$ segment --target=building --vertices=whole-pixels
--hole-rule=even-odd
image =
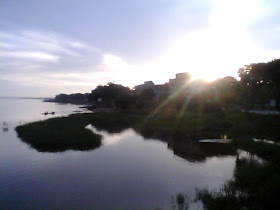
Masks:
[[[134,87],[136,96],[137,95],[139,95],[145,90],[152,90],[154,94],[155,97],[153,98],[156,100],[158,100],[160,97],[161,96],[165,94],[168,94],[168,84],[159,85],[155,85],[152,81],[147,81],[143,83],[145,84],[138,85]]]
[[[172,93],[182,88],[186,87],[186,86],[190,80],[191,78],[191,77],[190,73],[186,72],[184,73],[177,73],[175,79],[170,79],[168,85],[169,83],[169,93]]]
[[[147,81],[140,85],[138,85],[134,87],[135,91],[135,95],[140,95],[144,90],[148,90],[150,89],[154,92],[155,98],[155,100],[158,100],[161,96],[171,94],[178,90],[178,89],[185,88],[187,91],[186,84],[190,81],[191,75],[187,72],[183,73],[177,73],[175,79],[170,79],[169,82],[161,85],[156,85],[151,81]]]
[[[155,85],[152,81],[147,81],[145,82],[143,83],[145,84],[138,85],[134,87],[135,91],[136,96],[137,95],[139,95],[143,92],[142,91],[149,89],[153,89]]]

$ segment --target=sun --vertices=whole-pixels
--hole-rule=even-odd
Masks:
[[[193,78],[202,79],[209,81],[215,80],[220,77],[231,75],[238,70],[238,65],[233,65],[232,61],[240,56],[240,48],[230,41],[232,34],[228,34],[224,32],[217,31],[209,29],[205,29],[188,34],[176,40],[163,56],[154,63],[153,68],[161,70],[158,73],[158,77],[173,76],[177,73],[184,72],[190,72]],[[240,38],[237,42],[242,42],[248,44],[248,42],[244,41]],[[232,70],[229,66],[231,66]]]
[[[197,30],[189,32],[175,39],[163,55],[157,59],[153,65],[154,69],[159,69],[160,73],[157,77],[166,77],[166,75],[175,75],[175,73],[184,72],[190,72],[194,78],[210,81],[227,76],[237,76],[238,69],[248,62],[250,62],[259,57],[258,53],[261,51],[250,34],[248,32],[246,27],[261,15],[261,0],[251,0],[245,1],[237,0],[233,1],[215,0],[214,3],[212,12],[209,18],[209,23],[207,27]]]
[[[247,29],[250,25],[260,17],[262,12],[262,0],[213,0],[213,7],[209,16],[209,24],[203,28],[187,31],[170,41],[170,45],[157,57],[148,63],[144,63],[140,65],[129,64],[120,58],[109,54],[105,55],[105,64],[111,69],[116,69],[114,77],[118,81],[124,84],[131,86],[152,80],[157,84],[162,84],[169,81],[169,79],[174,78],[176,73],[187,72],[191,74],[193,79],[202,79],[207,81],[211,81],[228,76],[238,77],[237,70],[245,64],[259,61],[263,55],[261,48],[257,45],[252,36]]]

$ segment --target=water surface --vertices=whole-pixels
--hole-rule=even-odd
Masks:
[[[207,187],[211,189],[217,188],[227,180],[233,177],[236,156],[234,150],[222,146],[204,145],[183,146],[165,142],[155,139],[146,139],[132,129],[128,129],[118,134],[113,134],[103,131],[98,131],[92,126],[87,127],[92,130],[103,135],[102,146],[97,149],[89,151],[73,151],[69,150],[61,153],[41,152],[31,148],[17,137],[14,127],[19,124],[54,117],[50,115],[45,116],[41,114],[46,111],[55,111],[57,116],[68,114],[78,110],[78,105],[48,103],[44,103],[39,100],[23,99],[0,99],[0,126],[5,122],[9,125],[8,131],[0,130],[0,208],[51,208],[66,209],[71,208],[104,209],[151,209],[157,207],[168,209],[171,204],[171,198],[178,193],[182,192],[193,198],[196,188]]]

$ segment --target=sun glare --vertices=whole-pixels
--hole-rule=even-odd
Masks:
[[[173,40],[171,45],[157,58],[151,62],[140,65],[131,65],[120,57],[109,54],[104,54],[104,64],[118,83],[122,83],[131,87],[148,80],[153,80],[156,84],[168,82],[168,80],[174,77],[176,73],[185,72],[191,73],[193,79],[201,79],[210,81],[227,76],[232,76],[237,77],[237,72],[240,67],[247,63],[258,61],[264,56],[263,52],[246,29],[251,23],[262,15],[262,0],[250,0],[246,1],[236,0],[230,0],[226,1],[222,0],[215,0],[213,4],[213,8],[209,16],[209,22],[207,27],[192,31],[182,35]]]
[[[230,27],[243,27],[253,23],[253,21],[254,21],[260,17],[262,13],[262,9],[264,8],[263,0],[215,0],[214,3],[214,8],[210,16],[211,18],[211,24],[212,24],[216,26],[221,26],[225,28]]]
[[[190,72],[194,78],[210,81],[230,75],[233,76],[237,76],[237,70],[246,63],[247,63],[257,58],[260,50],[246,30],[247,25],[260,16],[261,12],[261,0],[252,1],[254,0],[244,1],[239,0],[235,1],[228,1],[216,0],[214,6],[214,8],[211,14],[208,28],[202,29],[192,32],[180,37],[174,41],[171,47],[157,60],[153,63],[153,67],[157,66],[161,73],[157,76],[164,77],[180,72]]]

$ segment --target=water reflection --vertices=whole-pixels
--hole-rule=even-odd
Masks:
[[[236,160],[237,166],[239,162],[240,163],[241,163],[245,161],[246,159],[246,162],[254,162],[260,164],[264,164],[267,162],[262,158],[261,158],[257,155],[250,152],[238,149],[237,151]]]
[[[3,127],[2,128],[3,132],[8,132],[9,130],[9,124],[7,122],[3,122]]]
[[[28,139],[20,138],[24,143],[28,144],[30,148],[34,149],[39,152],[55,153],[59,153],[69,151],[67,150],[78,151],[91,151],[96,149],[100,147],[101,145],[101,143],[99,142],[97,143],[93,141],[83,141],[82,139],[82,142],[77,144],[72,142],[66,142],[53,144],[47,143],[37,143],[33,141],[28,141]]]
[[[227,156],[232,155],[230,156],[236,155],[237,151],[235,147],[231,144],[211,143],[197,143],[193,141],[188,142],[188,143],[184,142],[184,143],[180,142],[170,141],[168,143],[168,147],[173,150],[174,154],[189,161],[190,162],[205,162],[207,158],[212,157],[220,157]]]
[[[103,145],[107,145],[116,144],[123,140],[129,133],[130,132],[125,132],[129,130],[128,128],[124,129],[123,128],[121,132],[118,128],[118,130],[113,130],[118,132],[110,132],[100,129],[100,128],[98,129],[90,124],[86,126],[86,129],[88,129],[95,133],[104,136],[102,137],[107,136],[101,140]]]
[[[256,142],[259,142],[268,144],[272,144],[278,146],[280,146],[280,143],[278,139],[278,141],[269,139],[265,139],[261,138],[262,139],[258,138],[254,138],[252,139]]]
[[[171,138],[166,139],[154,138],[147,138],[146,135],[141,133],[141,129],[137,131],[130,127],[136,133],[142,136],[146,140],[154,141],[155,140],[159,140],[167,143],[167,148],[173,151],[175,155],[184,159],[190,162],[205,162],[208,157],[214,157],[233,156],[237,154],[237,150],[232,144],[210,143],[199,143],[196,141],[190,139],[186,141],[177,141]],[[89,125],[85,128],[92,130],[95,133],[99,134],[103,136],[107,136],[103,139],[105,145],[119,143],[123,139],[123,135],[128,128],[124,127],[121,129],[113,129],[99,126],[98,130],[95,126]],[[122,130],[121,135],[119,132]],[[152,135],[155,136],[157,135]]]
[[[93,131],[97,133],[104,134],[108,134],[110,135],[115,134],[119,134],[132,127],[130,124],[126,124],[115,122],[117,123],[109,126],[103,124],[99,122],[100,123],[93,123],[92,126]],[[90,128],[90,124],[89,126],[86,128]]]

